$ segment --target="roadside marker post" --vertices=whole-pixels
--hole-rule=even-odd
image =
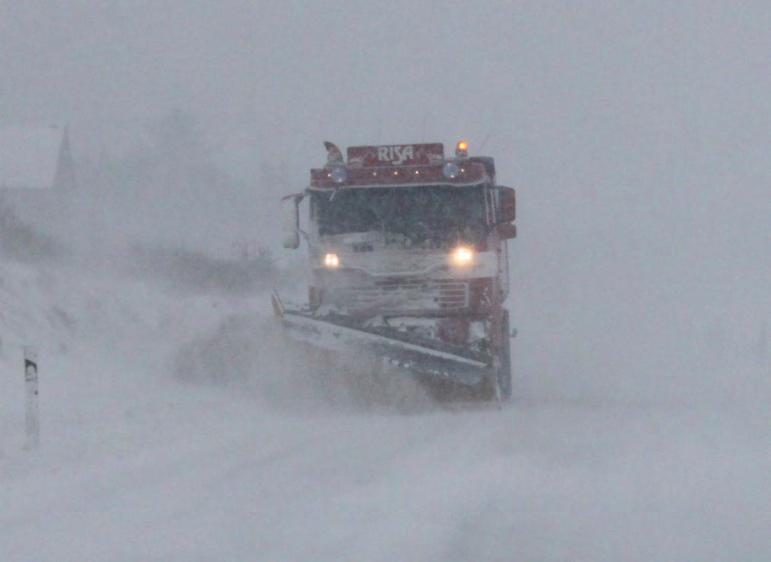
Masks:
[[[36,448],[40,443],[39,397],[38,353],[36,348],[27,345],[24,349],[24,372],[26,404],[25,414],[26,444],[26,448]]]

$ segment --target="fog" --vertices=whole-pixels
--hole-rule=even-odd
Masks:
[[[86,231],[80,238],[160,238],[171,243],[222,254],[238,240],[250,240],[277,249],[276,198],[306,186],[308,168],[322,161],[321,140],[330,139],[341,145],[467,139],[473,149],[496,156],[500,180],[519,189],[519,238],[513,246],[514,311],[522,339],[522,385],[536,393],[546,381],[552,390],[606,393],[598,371],[635,386],[667,369],[687,370],[690,361],[732,362],[768,345],[758,341],[771,314],[768,292],[771,241],[768,155],[771,124],[771,13],[765,2],[628,3],[616,6],[596,2],[573,6],[556,3],[391,3],[387,5],[224,2],[213,3],[2,3],[0,119],[6,123],[68,122],[81,174]],[[189,119],[204,147],[181,146],[160,165],[172,171],[109,189],[102,168],[112,164],[110,182],[142,170],[143,157],[165,156],[157,126],[176,112]],[[179,173],[179,161],[200,163],[204,153],[211,168]],[[529,357],[533,347],[550,348],[539,360]],[[126,217],[126,205],[138,208],[136,216]]]
[[[267,298],[260,292],[277,283],[287,290],[302,291],[303,249],[294,254],[279,248],[278,197],[306,187],[309,168],[324,162],[323,140],[342,146],[441,141],[449,151],[457,139],[468,139],[471,153],[495,156],[499,182],[518,189],[518,237],[510,246],[515,399],[512,408],[534,440],[543,431],[565,429],[555,411],[607,407],[619,421],[625,408],[648,412],[719,411],[766,413],[771,389],[771,6],[766,1],[490,2],[184,2],[0,1],[0,125],[67,123],[80,185],[65,206],[16,201],[19,217],[65,249],[61,255],[86,257],[96,264],[119,257],[176,289],[247,293],[255,299],[230,305],[238,313]],[[245,246],[272,262],[263,282],[244,285],[244,272],[227,269]],[[688,417],[688,430],[699,436],[716,431],[721,423]],[[155,252],[172,252],[183,264],[164,273]],[[222,272],[227,283],[200,281],[200,266]],[[479,559],[507,559],[488,545],[477,552]],[[362,559],[373,559],[377,538],[371,535]],[[591,434],[598,420],[583,418],[575,424]],[[411,421],[399,419],[395,428],[407,440]],[[685,552],[662,540],[655,553]],[[533,542],[525,552],[552,560]],[[586,434],[572,427],[570,434],[588,446]],[[767,461],[767,444],[750,449]],[[643,428],[639,442],[659,442]],[[500,431],[518,432],[513,418]],[[720,559],[720,543],[708,552]],[[768,542],[754,544],[768,554]]]

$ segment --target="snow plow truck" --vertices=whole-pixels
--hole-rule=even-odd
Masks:
[[[346,156],[331,142],[324,143],[327,153],[326,165],[310,170],[309,188],[283,198],[283,247],[296,250],[305,238],[309,251],[308,303],[296,307],[284,302],[274,290],[272,297],[273,311],[292,338],[329,351],[367,351],[385,364],[427,383],[470,389],[476,397],[499,401],[510,398],[512,391],[509,314],[505,304],[509,290],[508,240],[516,237],[516,198],[514,189],[497,184],[494,158],[469,155],[467,142],[460,141],[452,157],[446,157],[442,143],[348,147]],[[309,201],[309,214],[301,229],[300,208],[304,199]]]

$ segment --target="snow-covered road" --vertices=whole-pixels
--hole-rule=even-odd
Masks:
[[[446,407],[420,400],[409,410],[342,399],[326,386],[321,393],[302,391],[312,374],[284,368],[275,339],[259,334],[268,302],[172,294],[147,284],[75,274],[41,276],[22,270],[6,273],[5,292],[13,291],[16,281],[25,286],[26,306],[37,310],[39,324],[51,325],[41,365],[43,444],[37,451],[22,450],[21,382],[15,378],[16,353],[10,345],[4,346],[0,430],[0,551],[1,561],[338,560],[382,561],[405,560],[771,560],[771,416],[761,407],[690,405],[524,398],[502,409]],[[237,382],[226,385],[187,379],[219,367],[237,372]],[[66,330],[45,320],[53,302],[74,320]],[[233,315],[251,306],[255,315]]]

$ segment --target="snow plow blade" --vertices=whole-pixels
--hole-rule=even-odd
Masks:
[[[406,370],[413,376],[441,379],[468,386],[477,386],[488,378],[491,371],[492,359],[483,354],[427,338],[417,338],[390,327],[367,327],[352,318],[332,313],[319,317],[307,310],[285,308],[278,295],[272,294],[273,311],[283,324],[292,339],[323,349],[335,352],[353,352],[364,350],[398,368]]]

